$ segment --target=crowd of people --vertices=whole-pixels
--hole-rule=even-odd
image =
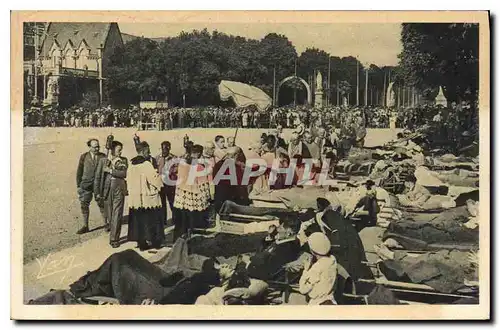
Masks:
[[[414,127],[398,133],[396,140],[375,149],[364,148],[368,121],[386,124],[391,112],[385,109],[368,112],[363,108],[310,110],[300,107],[290,109],[278,108],[265,113],[247,110],[238,112],[213,108],[208,126],[228,115],[227,127],[269,127],[268,132],[256,137],[242,148],[235,136],[216,135],[205,141],[192,141],[188,135],[184,136],[181,155],[173,155],[170,141],[162,141],[160,154],[152,156],[150,144],[134,135],[129,142],[135,146],[136,154],[131,160],[122,156],[123,144],[110,135],[105,142],[106,154],[100,152],[100,141],[91,138],[87,143],[90,150],[80,156],[76,180],[83,221],[76,234],[88,234],[90,202],[96,200],[112,247],[119,248],[126,198],[128,207],[128,242],[135,242],[141,251],[172,246],[172,250],[162,264],[156,265],[166,277],[160,280],[150,277],[156,270],[133,250],[115,253],[98,269],[85,275],[70,287],[73,297],[92,295],[116,297],[123,304],[194,304],[211,305],[234,304],[271,304],[260,300],[280,271],[299,275],[297,288],[309,305],[331,305],[347,303],[343,278],[354,281],[372,279],[374,275],[367,265],[365,251],[358,232],[365,226],[380,226],[387,229],[382,243],[374,247],[376,253],[390,268],[397,261],[391,248],[396,244],[422,244],[410,250],[426,247],[423,232],[412,223],[409,230],[398,229],[404,219],[401,208],[423,212],[439,209],[449,212],[454,235],[458,232],[475,246],[477,239],[478,178],[477,141],[473,116],[463,104],[460,110],[425,105],[418,110],[426,114],[422,118],[415,109],[406,109],[413,115],[403,118],[405,126]],[[231,237],[194,235],[195,230],[213,228],[218,220],[235,215],[247,214],[264,222],[274,217],[277,221],[268,227],[266,235],[254,244],[247,235],[238,236],[239,243],[231,243]],[[429,282],[432,287],[448,290],[451,282],[456,287],[477,270],[476,263],[470,273],[460,272],[456,282],[444,278]],[[370,299],[382,299],[385,304],[398,303],[393,295],[376,287],[364,293]],[[254,200],[272,195],[286,205],[285,209],[255,206]],[[447,230],[437,226],[432,232],[429,245],[455,239]],[[148,284],[135,284],[137,288],[129,292],[117,290],[132,280],[135,273],[145,273],[141,278],[152,278]],[[194,275],[182,269],[189,264],[188,243],[190,256],[206,260]],[[206,262],[225,255],[238,258],[235,262],[207,266]],[[170,217],[173,222],[173,240],[166,239],[165,228]],[[317,203],[313,208],[298,205],[312,196]],[[182,113],[207,113],[207,109],[201,110],[178,109]],[[290,138],[284,139],[283,128],[293,128]],[[110,277],[109,284],[96,286],[92,283]],[[129,266],[130,272],[106,273]],[[299,196],[289,199],[278,196],[290,196],[297,188]],[[463,216],[469,220],[464,225],[456,221]],[[447,184],[446,192],[435,193]],[[446,154],[453,149],[459,157]],[[390,125],[401,119],[392,117]],[[170,129],[168,124],[155,129]],[[136,290],[147,290],[141,294],[134,294]],[[335,179],[335,185],[324,180]],[[318,189],[305,189],[312,184]],[[388,195],[396,196],[397,204]],[[170,287],[166,296],[163,287]],[[160,111],[149,113],[158,117]],[[384,199],[380,189],[389,197]],[[298,204],[288,205],[294,199]]]
[[[242,109],[215,107],[152,109],[141,109],[134,107],[117,109],[110,106],[93,110],[87,110],[75,107],[65,110],[54,109],[50,107],[26,109],[24,113],[24,126],[71,127],[136,127],[140,129],[170,130],[177,128],[187,128],[232,127],[255,128],[268,128],[280,125],[285,128],[295,128],[300,121],[308,125],[317,121],[339,128],[343,126],[346,118],[356,111],[362,113],[365,118],[367,128],[388,128],[393,127],[414,129],[433,118],[439,110],[437,106],[422,105],[420,106],[395,109],[378,106],[344,108],[335,106],[324,107],[317,109],[304,106],[288,107],[277,107],[264,112],[249,108]],[[450,107],[450,112],[454,112],[458,105],[454,104]],[[470,108],[469,104],[458,107]]]
[[[94,198],[101,209],[104,225],[110,233],[110,246],[120,247],[119,237],[126,198],[129,209],[127,241],[136,242],[139,250],[159,249],[166,245],[173,245],[170,253],[158,263],[152,264],[131,249],[115,253],[99,267],[72,284],[64,303],[80,303],[73,299],[91,296],[115,297],[121,304],[196,304],[203,305],[246,304],[273,304],[269,291],[281,271],[296,277],[297,289],[309,305],[329,305],[354,303],[345,293],[357,281],[376,281],[367,263],[359,225],[387,228],[381,243],[373,247],[385,268],[402,267],[409,275],[430,264],[446,273],[424,282],[445,295],[462,286],[474,287],[477,270],[476,254],[461,254],[434,260],[448,252],[421,254],[417,260],[419,267],[399,265],[393,247],[402,246],[408,250],[424,250],[438,244],[440,250],[449,243],[456,247],[455,235],[461,235],[460,244],[478,245],[478,172],[477,153],[459,153],[459,157],[441,151],[440,156],[427,157],[429,151],[438,145],[425,145],[425,135],[441,131],[443,114],[439,111],[424,130],[398,132],[397,139],[375,149],[363,148],[366,130],[359,113],[355,112],[353,129],[330,129],[324,124],[316,126],[298,122],[289,139],[283,139],[281,124],[258,137],[243,150],[234,136],[216,136],[207,141],[191,141],[188,135],[183,138],[183,155],[172,155],[170,141],[162,141],[160,155],[151,155],[150,145],[135,135],[130,138],[138,155],[129,160],[121,156],[123,144],[110,135],[106,141],[107,155],[100,153],[99,140],[88,140],[89,151],[81,156],[77,172],[77,185],[84,221],[77,234],[89,232],[88,221],[89,204]],[[211,227],[216,214],[221,219],[229,219],[237,214],[261,219],[267,230],[254,229],[260,235],[194,235],[195,229]],[[366,297],[365,303],[399,304],[391,290],[370,286],[358,292]],[[438,209],[445,211],[421,228],[401,210],[424,212]],[[254,200],[272,195],[287,205],[286,209],[256,206]],[[168,209],[172,210],[173,241],[164,237]],[[44,303],[65,291],[54,291],[38,299],[35,303]],[[323,185],[322,175],[336,179],[335,183]],[[304,201],[312,198],[316,204],[312,207]],[[308,182],[320,187],[305,189]],[[435,190],[447,185],[446,193]],[[369,164],[364,175],[362,167],[365,162]],[[448,265],[450,259],[461,265]],[[443,167],[461,167],[443,171]],[[454,226],[451,232],[445,226]]]
[[[83,217],[83,223],[77,234],[88,233],[89,206],[93,194],[101,210],[106,228],[111,231],[110,245],[118,246],[125,196],[129,197],[129,239],[138,242],[141,248],[147,248],[146,241],[158,247],[163,230],[166,218],[167,201],[173,215],[176,238],[189,233],[193,226],[202,224],[207,218],[207,210],[213,206],[213,211],[218,212],[227,200],[243,205],[248,205],[251,190],[281,189],[319,178],[321,173],[331,174],[337,159],[353,145],[363,146],[366,130],[362,121],[356,121],[351,130],[329,130],[322,126],[312,126],[309,130],[304,123],[299,122],[289,141],[285,141],[282,136],[283,127],[279,125],[268,134],[264,133],[245,151],[235,144],[235,137],[224,137],[220,135],[209,141],[190,141],[187,135],[184,140],[185,154],[178,157],[170,154],[171,144],[165,140],[161,145],[162,154],[152,157],[148,143],[134,136],[134,142],[138,155],[129,161],[121,155],[123,144],[109,136],[106,142],[107,156],[100,152],[99,140],[93,139],[88,141],[89,151],[81,156],[77,171],[77,185]],[[266,171],[246,182],[242,181],[246,168],[259,167],[257,159],[264,163]],[[196,182],[188,182],[191,168],[196,165],[209,170],[204,179],[198,177]],[[236,184],[231,180],[215,180],[226,171],[229,161],[235,169]],[[278,174],[280,168],[288,168],[292,160],[297,166],[289,183],[284,173]],[[304,170],[308,159],[314,161],[310,173]]]
[[[93,194],[101,210],[105,225],[111,232],[110,245],[117,246],[121,226],[125,196],[129,196],[129,239],[138,241],[140,247],[146,249],[148,240],[154,247],[159,245],[165,222],[167,203],[173,212],[173,218],[178,220],[174,237],[188,234],[193,227],[202,224],[208,217],[207,209],[212,208],[216,214],[221,208],[223,203],[229,200],[241,205],[249,205],[249,192],[270,189],[282,189],[301,185],[305,182],[321,183],[321,177],[334,176],[335,166],[339,159],[344,159],[352,148],[362,148],[367,132],[361,111],[353,111],[351,116],[345,116],[341,130],[335,128],[323,117],[312,117],[315,121],[308,125],[299,119],[295,122],[294,130],[288,142],[282,138],[283,125],[279,124],[268,134],[262,133],[258,141],[251,142],[248,150],[244,150],[235,144],[235,137],[216,136],[210,141],[191,141],[186,134],[184,141],[184,155],[175,156],[170,153],[171,143],[165,140],[161,145],[162,154],[152,157],[148,143],[134,136],[134,142],[138,155],[129,161],[121,156],[123,144],[109,136],[106,142],[108,157],[99,151],[99,140],[88,140],[89,152],[81,156],[77,171],[77,185],[84,222],[77,233],[82,234],[88,232],[89,205]],[[426,126],[427,134],[443,135],[443,124],[440,111]],[[261,160],[265,171],[247,181],[241,181],[247,170],[260,166],[256,159]],[[475,141],[472,135],[451,143],[455,147],[467,147]],[[190,169],[194,167],[206,172],[193,183],[186,179],[192,175]],[[228,168],[228,161],[234,169],[235,181],[219,178]],[[282,172],[293,164],[292,176]],[[434,138],[433,146],[439,146],[439,139]]]

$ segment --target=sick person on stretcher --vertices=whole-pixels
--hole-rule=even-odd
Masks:
[[[296,232],[288,222],[282,222],[279,227],[271,226],[267,236],[263,241],[262,249],[249,259],[239,258],[235,269],[230,269],[226,266],[222,270],[227,271],[232,277],[240,278],[224,281],[222,285],[213,289],[204,296],[198,298],[197,304],[219,305],[224,304],[241,304],[245,301],[251,300],[255,301],[263,295],[268,286],[266,281],[271,280],[273,275],[279,271],[286,263],[295,260],[298,255],[300,247],[298,240],[296,236]]]
[[[335,258],[330,252],[331,248],[329,239],[322,233],[312,233],[307,242],[311,254],[311,258],[306,259],[303,264],[304,269],[299,282],[299,292],[306,296],[309,305],[335,305],[336,303],[334,296],[335,283],[337,276],[337,263]],[[209,305],[213,305],[248,304],[248,301],[258,302],[263,295],[268,286],[264,281],[251,277],[256,274],[252,269],[252,262],[247,265],[241,260],[239,260],[235,269],[231,269],[229,266],[225,265],[220,269],[221,277],[226,279],[222,281],[222,285],[214,288],[205,295],[201,296],[197,299],[196,304]]]
[[[425,210],[438,209],[448,209],[456,206],[454,199],[448,196],[440,195],[432,195],[428,189],[421,185],[417,183],[417,179],[413,176],[409,176],[406,180],[405,185],[407,189],[407,193],[398,196],[399,201],[402,206],[408,207],[412,207],[421,209]]]

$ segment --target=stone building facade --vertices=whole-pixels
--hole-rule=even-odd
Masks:
[[[48,24],[41,38],[41,43],[38,48],[35,61],[37,69],[36,75],[38,100],[45,105],[57,105],[63,108],[67,108],[80,102],[86,93],[98,93],[100,103],[104,101],[103,82],[106,78],[108,64],[115,49],[124,43],[117,23],[67,23],[55,22]]]

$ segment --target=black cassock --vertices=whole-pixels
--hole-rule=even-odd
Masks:
[[[332,210],[327,210],[322,217],[322,221],[328,226],[325,233],[329,238],[332,245],[332,252],[341,266],[343,266],[354,281],[361,278],[368,279],[373,278],[373,274],[368,266],[362,262],[367,260],[362,242],[356,230],[353,225],[351,220],[344,218],[339,212]],[[321,231],[318,224],[313,224],[306,229],[306,234],[310,234],[313,232],[317,232]]]

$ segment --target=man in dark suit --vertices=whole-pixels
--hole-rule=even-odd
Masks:
[[[105,221],[106,231],[110,231],[110,245],[114,248],[119,247],[120,234],[121,230],[125,197],[127,193],[127,187],[125,179],[127,174],[128,162],[126,158],[121,156],[123,146],[121,142],[117,141],[113,141],[111,145],[111,154],[109,158],[104,157],[99,160],[95,176],[94,193],[97,200],[103,200],[106,214]]]
[[[89,152],[82,154],[79,160],[76,176],[77,191],[81,205],[81,209],[83,218],[83,224],[77,232],[77,234],[83,234],[89,232],[89,208],[94,190],[94,184],[96,169],[100,158],[106,157],[104,153],[99,152],[100,147],[98,139],[91,139],[86,143],[89,148]],[[104,201],[96,199],[96,201],[100,209],[102,215],[105,221],[105,212],[103,202]]]

